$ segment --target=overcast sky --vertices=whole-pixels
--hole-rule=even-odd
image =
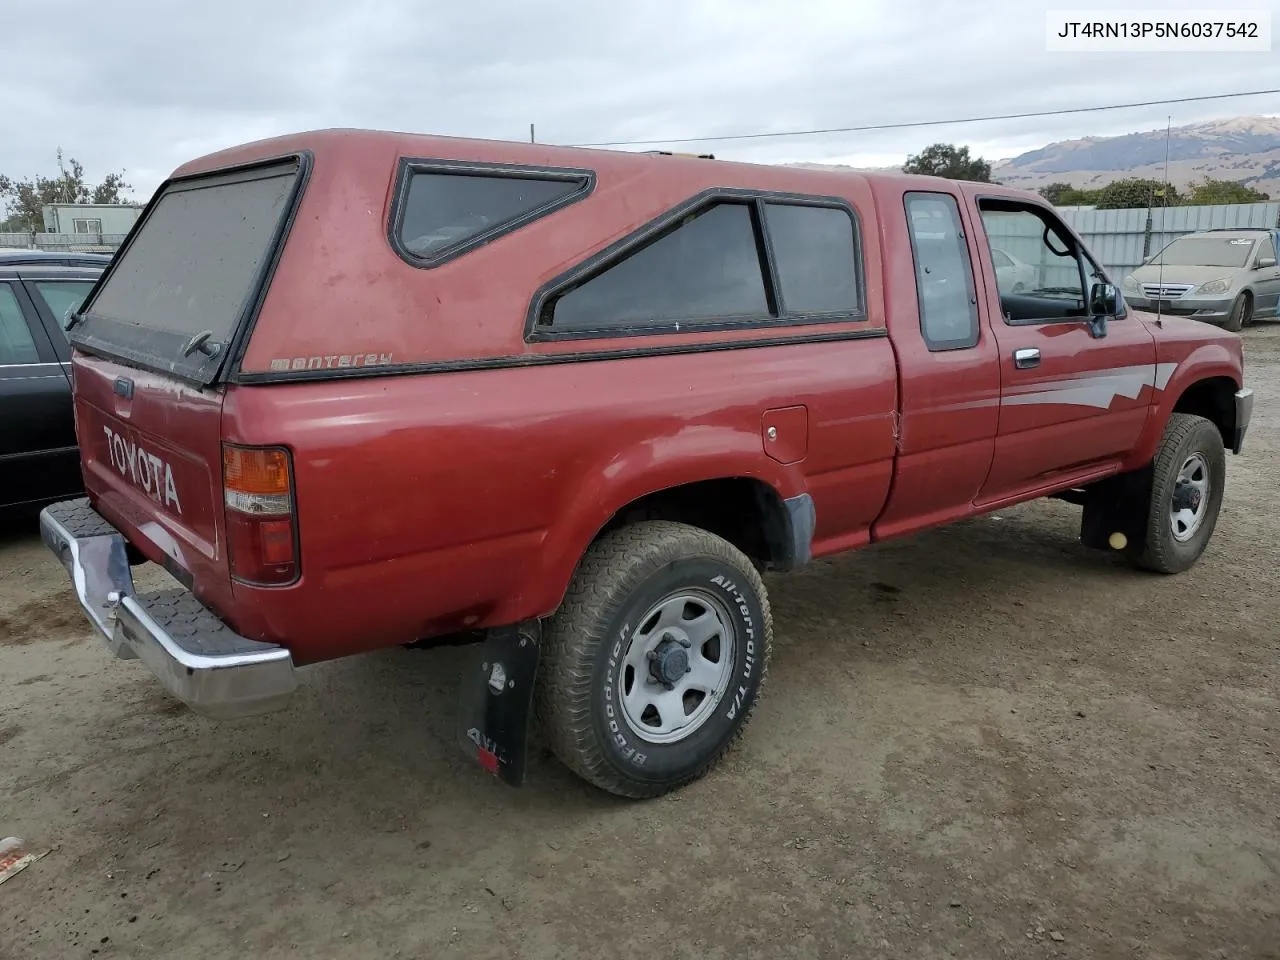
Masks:
[[[616,0],[110,0],[0,0],[5,42],[0,85],[6,107],[0,146],[0,172],[18,176],[52,172],[56,147],[83,162],[92,180],[121,167],[143,200],[177,164],[222,147],[280,133],[329,126],[361,126],[490,138],[525,139],[532,120],[541,142],[570,143],[724,134],[1008,113],[1280,87],[1280,52],[1245,54],[1070,54],[1045,52],[1045,10],[1117,4],[1034,0],[649,0],[629,4]],[[1171,110],[1174,124],[1246,114],[1280,114],[1280,96],[1080,115],[882,132],[694,145],[724,158],[769,162],[803,160],[874,165],[894,163],[934,141],[966,143],[988,159],[1004,158],[1058,139],[1162,128]],[[1268,7],[1280,27],[1280,0],[1159,0],[1161,8]]]

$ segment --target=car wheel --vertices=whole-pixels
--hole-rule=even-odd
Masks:
[[[1239,332],[1246,326],[1250,325],[1252,321],[1253,305],[1252,296],[1247,292],[1242,292],[1233,303],[1224,326],[1226,330],[1233,332]]]
[[[1140,568],[1170,574],[1185,571],[1199,559],[1211,538],[1221,508],[1225,477],[1225,452],[1222,437],[1217,427],[1207,419],[1193,415],[1177,413],[1171,415],[1154,462],[1147,508],[1147,523],[1141,553],[1132,558]]]
[[[538,692],[538,713],[551,751],[571,770],[607,792],[632,798],[655,797],[699,778],[718,762],[743,731],[755,704],[769,664],[772,635],[771,613],[763,584],[751,561],[727,541],[698,528],[665,520],[628,525],[604,535],[587,550],[560,609],[547,625]]]

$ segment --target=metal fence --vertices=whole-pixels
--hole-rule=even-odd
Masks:
[[[1058,210],[1069,225],[1080,235],[1113,282],[1119,284],[1125,276],[1177,237],[1212,228],[1257,228],[1274,229],[1280,227],[1280,202],[1140,209],[1099,210],[1091,207],[1063,207]],[[1025,286],[1079,288],[1080,282],[1073,263],[1051,255],[1042,238],[1042,222],[1028,214],[986,213],[982,220],[993,247],[1011,257],[1016,263],[1003,265],[1010,272],[1000,283],[1014,285],[1026,274]]]
[[[1177,237],[1211,228],[1280,228],[1280,201],[1263,203],[1193,206],[1144,209],[1099,210],[1088,207],[1064,207],[1058,209],[1065,220],[1081,237],[1116,283]]]
[[[34,232],[30,233],[0,233],[0,249],[13,248],[45,250],[59,252],[89,252],[114,253],[124,241],[125,235]]]

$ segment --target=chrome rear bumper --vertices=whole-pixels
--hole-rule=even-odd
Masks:
[[[179,588],[142,594],[135,592],[124,536],[93,509],[86,498],[56,503],[43,510],[40,517],[42,539],[69,572],[80,605],[118,658],[142,660],[167,691],[203,716],[224,719],[256,715],[283,707],[297,687],[292,657],[286,648],[245,638],[230,629],[187,590]]]

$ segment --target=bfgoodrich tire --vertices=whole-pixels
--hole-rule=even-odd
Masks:
[[[1176,413],[1171,415],[1153,465],[1151,492],[1148,500],[1146,532],[1142,552],[1133,559],[1141,568],[1168,574],[1185,571],[1197,561],[1211,538],[1221,508],[1225,478],[1225,452],[1222,438],[1216,426],[1206,419],[1193,415]]]
[[[588,781],[613,794],[633,798],[655,797],[695,780],[717,763],[742,733],[757,700],[769,663],[772,635],[771,613],[763,584],[748,558],[726,541],[698,528],[665,520],[632,524],[605,535],[590,547],[579,566],[561,608],[546,627],[537,708],[549,747],[566,766]]]

